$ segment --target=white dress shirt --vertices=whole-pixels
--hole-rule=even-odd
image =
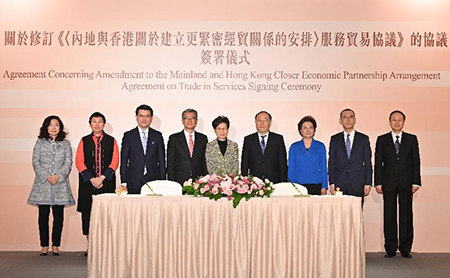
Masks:
[[[355,130],[353,130],[349,133],[345,132],[344,130],[343,134],[344,132],[344,145],[346,145],[347,135],[348,134],[350,134],[350,138],[349,136],[350,142],[350,148],[352,149],[353,144],[355,135]]]
[[[148,142],[148,138],[149,128],[147,128],[144,130],[139,127],[138,128],[141,141],[141,143],[142,145],[143,137],[144,132],[147,140]],[[146,151],[145,149],[144,152]]]
[[[190,135],[192,135],[192,139],[195,146],[195,131],[194,131],[191,133],[190,133],[185,130],[184,129],[184,133],[186,140],[188,148],[189,148],[189,139]]]
[[[269,134],[270,132],[265,133],[267,134],[260,134],[258,131],[258,135],[260,146],[261,144],[261,140],[264,138],[261,136],[265,136],[264,139],[265,146],[267,147],[267,145]]]
[[[396,140],[397,140],[397,137],[395,136],[399,136],[399,142],[401,145],[402,137],[402,130],[399,134],[395,134],[392,130],[391,133],[393,139],[394,145]]]

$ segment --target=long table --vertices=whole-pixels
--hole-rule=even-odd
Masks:
[[[235,210],[231,202],[225,199],[215,201],[200,197],[164,197],[116,196],[110,194],[94,196],[91,220],[88,263],[88,277],[122,278],[127,277],[167,277],[171,278],[182,277],[190,278],[199,277],[229,278],[246,277],[264,278],[287,277],[365,277],[365,250],[361,203],[360,198],[346,196],[342,197],[329,196],[296,198],[254,198],[248,201],[243,200]]]

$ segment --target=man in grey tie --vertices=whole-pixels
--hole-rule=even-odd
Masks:
[[[166,178],[165,161],[165,153],[162,133],[150,128],[153,118],[153,110],[150,106],[143,104],[136,108],[135,115],[138,126],[130,131],[125,132],[122,141],[120,170],[122,186],[127,187],[129,193],[134,194],[139,194],[142,185],[149,181],[156,180],[162,180]]]
[[[412,258],[411,252],[413,237],[413,228],[412,195],[421,187],[420,160],[418,141],[415,135],[404,132],[403,129],[406,118],[405,114],[398,109],[390,113],[389,120],[392,131],[377,137],[375,156],[375,183],[377,193],[383,194],[384,216],[384,230],[386,258],[390,258],[395,256],[398,248],[404,258]],[[397,227],[397,202],[399,207],[399,233]]]
[[[329,174],[330,191],[332,195],[338,187],[344,194],[362,197],[362,203],[365,197],[370,193],[372,182],[372,170],[370,141],[368,136],[359,132],[355,131],[356,118],[355,113],[352,109],[347,108],[341,111],[339,122],[343,126],[343,131],[332,136],[330,141],[328,166]]]
[[[241,167],[241,171],[243,175],[252,175],[266,180],[266,178],[275,183],[287,181],[287,158],[285,145],[283,136],[274,132],[270,131],[272,121],[272,117],[267,111],[259,111],[255,117],[255,123],[257,132],[249,135],[244,138]]]

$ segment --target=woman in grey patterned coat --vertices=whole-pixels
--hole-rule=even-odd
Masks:
[[[238,152],[238,144],[228,139],[228,131],[230,123],[227,117],[223,116],[220,116],[213,120],[212,125],[216,134],[217,138],[214,140],[207,143],[205,157],[206,155],[207,168],[208,174],[238,174],[239,169]]]
[[[64,210],[64,206],[71,206],[75,204],[69,181],[69,177],[72,167],[72,149],[69,141],[64,139],[67,134],[64,130],[64,126],[61,120],[58,116],[49,116],[44,121],[37,140],[33,150],[33,157],[32,161],[35,174],[35,180],[30,194],[28,200],[28,204],[34,205],[39,207],[39,217],[38,221],[39,225],[40,241],[42,249],[40,255],[45,257],[49,248],[49,218],[50,208],[52,209],[53,217],[52,244],[52,251],[55,256],[60,255],[59,249],[63,224]]]

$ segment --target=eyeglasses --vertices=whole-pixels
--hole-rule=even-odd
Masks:
[[[347,119],[351,119],[356,118],[352,115],[348,116],[343,116],[342,119],[347,120]]]
[[[188,121],[194,121],[198,119],[195,117],[184,117],[183,120]]]

